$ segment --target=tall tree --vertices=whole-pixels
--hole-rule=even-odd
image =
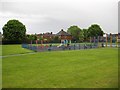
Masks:
[[[84,41],[84,34],[83,30],[81,30],[79,36],[79,41],[82,42]]]
[[[87,41],[89,37],[88,36],[88,29],[83,29],[83,31],[84,41]]]
[[[31,34],[29,37],[30,41],[31,39],[31,44],[34,43],[35,39],[36,41],[37,39],[36,33],[35,35]]]
[[[34,39],[35,40],[37,40],[37,34],[35,32]]]
[[[23,25],[20,21],[16,20],[10,20],[7,22],[8,23],[4,25],[2,29],[3,29],[3,35],[5,40],[14,41],[23,41],[25,38],[26,33],[26,29],[25,25]]]
[[[103,36],[104,33],[99,25],[95,24],[91,25],[88,29],[88,36],[91,37]]]
[[[67,31],[67,32],[73,36],[73,41],[79,41],[79,38],[81,30],[78,26],[70,26]]]

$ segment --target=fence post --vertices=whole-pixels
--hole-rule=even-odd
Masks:
[[[110,34],[110,47],[112,47],[112,34]]]
[[[108,40],[108,34],[106,34],[106,46],[107,48]]]

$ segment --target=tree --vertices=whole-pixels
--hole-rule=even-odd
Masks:
[[[35,32],[34,39],[35,40],[37,40],[37,34]]]
[[[104,32],[102,30],[99,25],[95,24],[94,24],[90,26],[88,30],[88,36],[91,37],[103,36]]]
[[[36,41],[37,39],[36,33],[35,35],[31,34],[29,37],[30,41],[31,39],[31,44],[34,43],[35,39]]]
[[[54,43],[60,43],[59,37],[57,36],[55,36],[52,41]]]
[[[82,42],[84,41],[84,33],[82,29],[79,36],[79,41]]]
[[[79,41],[79,38],[81,30],[78,26],[70,26],[67,31],[67,32],[73,36],[73,41]]]
[[[40,36],[39,37],[40,42],[42,39],[43,41],[43,36],[42,35]]]
[[[5,40],[10,41],[23,41],[25,39],[26,35],[26,29],[25,25],[23,25],[20,21],[16,20],[10,20],[7,22],[8,23],[4,25],[2,29],[3,31],[3,35]]]
[[[89,37],[88,36],[88,29],[83,29],[83,31],[84,41],[87,41]]]

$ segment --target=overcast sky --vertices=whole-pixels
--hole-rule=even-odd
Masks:
[[[62,29],[66,30],[65,31],[72,25],[76,25],[80,27],[81,29],[86,28],[86,29],[92,24],[99,24],[105,33],[117,33],[118,31],[118,1],[120,0],[0,0],[0,32],[2,32],[2,27],[6,24],[8,20],[12,19],[16,19],[20,21],[26,26],[27,32],[28,33],[38,33],[51,32],[56,33]]]

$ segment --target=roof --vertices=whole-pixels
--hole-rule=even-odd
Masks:
[[[60,35],[59,36],[63,35],[68,36],[72,36],[66,32],[62,29],[61,28],[61,32],[60,30],[56,35]]]

